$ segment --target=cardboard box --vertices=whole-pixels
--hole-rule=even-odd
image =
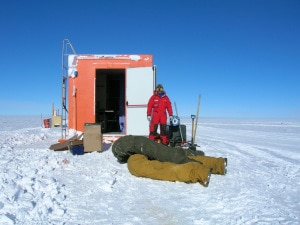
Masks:
[[[60,116],[52,116],[52,121],[51,126],[52,128],[57,127],[61,127],[62,123],[62,117]]]
[[[75,140],[71,141],[71,146],[82,145],[83,145],[83,140]]]
[[[84,152],[102,151],[102,146],[103,142],[102,139],[101,126],[100,124],[96,124],[86,123],[84,126],[84,133],[83,138]]]

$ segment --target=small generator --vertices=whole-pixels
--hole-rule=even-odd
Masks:
[[[170,125],[167,125],[167,134],[169,141],[170,146],[174,147],[177,146],[181,146],[182,143],[186,143],[186,125],[181,125],[180,122],[180,118],[177,116],[173,116],[173,118],[174,119],[170,120]]]

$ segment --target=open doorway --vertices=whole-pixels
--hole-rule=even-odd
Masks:
[[[125,69],[96,69],[95,96],[95,108],[96,122],[101,124],[102,133],[125,133]]]

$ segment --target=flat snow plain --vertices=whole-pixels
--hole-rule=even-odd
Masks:
[[[155,180],[135,177],[128,172],[127,164],[119,164],[113,155],[110,148],[100,153],[95,152],[82,155],[73,155],[67,151],[56,152],[48,149],[50,145],[56,143],[61,136],[61,128],[42,128],[40,118],[31,116],[26,117],[0,116],[0,224],[106,224],[140,225],[149,224],[153,225],[170,224],[299,224],[300,218],[300,120],[278,120],[215,119],[199,118],[196,136],[197,149],[204,151],[209,156],[228,157],[228,172],[226,176],[212,175],[210,185],[206,188],[197,183],[191,184]],[[181,123],[187,126],[187,139],[191,140],[191,118],[182,118]]]

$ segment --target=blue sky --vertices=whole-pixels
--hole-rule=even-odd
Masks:
[[[300,118],[300,1],[296,0],[229,0],[157,1],[118,0],[104,1],[100,0],[70,1],[29,1],[5,1],[1,3],[0,12],[1,81],[0,98],[0,115],[31,115],[50,114],[53,101],[55,108],[61,109],[62,40],[68,37],[78,54],[152,54],[157,68],[158,83],[162,83],[171,101],[177,105],[179,116],[196,114],[198,95],[201,94],[200,117],[267,118]]]

